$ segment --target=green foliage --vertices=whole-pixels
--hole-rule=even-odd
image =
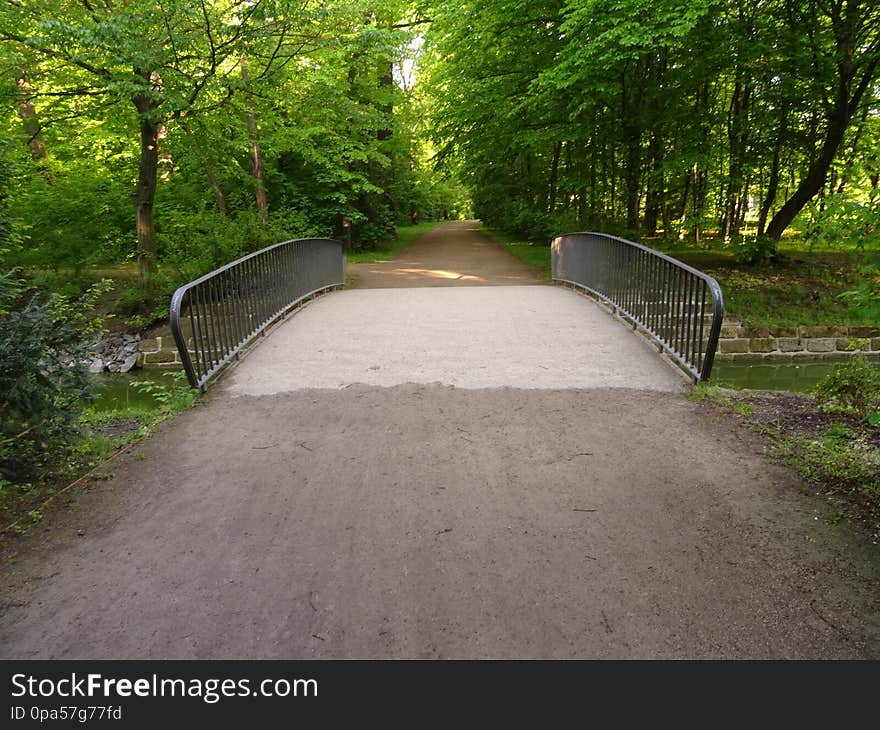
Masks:
[[[839,194],[827,199],[825,209],[818,209],[813,205],[810,211],[812,215],[811,238],[821,245],[854,248],[854,254],[862,260],[861,277],[856,288],[844,292],[840,295],[872,321],[880,320],[880,189],[873,187],[864,202],[848,200]]]
[[[880,434],[863,421],[856,419],[849,413],[838,412],[831,414],[820,411],[818,401],[807,400],[801,401],[768,400],[766,394],[750,396],[747,391],[734,392],[699,382],[692,390],[691,399],[697,402],[706,402],[733,411],[769,439],[772,453],[789,465],[807,480],[819,486],[823,495],[835,505],[830,520],[835,523],[845,514],[867,524],[876,537],[880,534]],[[792,410],[780,419],[780,407]]]
[[[163,383],[148,380],[136,381],[131,385],[137,390],[150,395],[159,405],[160,410],[167,413],[174,413],[184,410],[192,405],[198,397],[198,391],[191,388],[188,384],[185,373],[181,371],[168,371],[162,375],[171,382]]]
[[[847,291],[839,295],[854,306],[857,311],[861,312],[868,321],[876,322],[880,320],[880,262],[865,265],[861,268],[862,278],[857,289]],[[880,257],[879,253],[875,258]]]
[[[781,455],[807,479],[830,486],[842,486],[872,499],[875,503],[880,497],[880,467],[872,457],[873,449],[858,437],[841,437],[833,426],[819,439],[793,438],[782,441],[778,446]]]
[[[824,198],[821,206],[814,204],[808,204],[809,223],[807,239],[816,246],[831,248],[853,248],[858,251],[880,250],[880,189],[872,188],[864,200],[847,199],[843,194],[837,194]]]
[[[390,72],[416,56],[409,4],[393,1],[380,7],[358,0],[318,3],[194,4],[174,0],[157,5],[154,0],[96,4],[37,0],[10,5],[0,20],[0,58],[11,71],[0,84],[9,111],[0,119],[18,174],[10,178],[0,164],[0,181],[9,178],[10,215],[20,223],[21,244],[7,262],[43,275],[47,269],[77,276],[81,270],[135,261],[139,245],[132,205],[151,176],[138,172],[146,151],[140,145],[145,122],[158,124],[157,190],[153,206],[159,275],[140,295],[127,294],[120,311],[140,325],[159,315],[156,306],[174,286],[272,242],[297,237],[342,235],[342,220],[351,221],[355,248],[372,250],[393,233],[395,224],[437,217],[458,217],[467,207],[460,185],[433,169],[419,93],[394,81]],[[256,209],[256,190],[264,186],[269,212],[267,224]],[[257,150],[263,163],[264,181],[255,179],[253,161]],[[35,138],[42,144],[44,159],[33,158]],[[248,82],[242,77],[242,58],[247,58]]]
[[[375,249],[368,251],[359,251],[349,254],[347,258],[350,263],[363,263],[391,259],[422,234],[428,232],[438,224],[429,221],[407,226],[397,226],[395,237],[380,242]]]
[[[520,260],[538,270],[543,278],[549,279],[551,275],[551,250],[549,245],[541,243],[532,243],[495,229],[484,229],[484,232],[501,244],[503,248]]]
[[[806,221],[791,218],[807,201],[823,199],[829,216],[842,221],[868,203],[871,188],[877,188],[876,162],[880,144],[880,119],[874,113],[880,64],[880,5],[864,0],[839,3],[746,2],[742,0],[625,0],[611,3],[594,0],[461,0],[434,4],[424,60],[439,162],[458,172],[473,194],[476,215],[490,225],[537,242],[569,230],[598,230],[625,235],[688,239],[700,248],[708,234],[723,242],[743,261],[762,263],[771,258],[783,232]],[[846,99],[829,93],[828,89],[847,89]],[[850,207],[833,205],[836,196]]]
[[[273,218],[267,228],[263,226],[256,211],[241,211],[233,217],[221,218],[211,211],[190,212],[179,209],[168,209],[162,219],[160,254],[165,265],[164,270],[180,283],[184,283],[227,263],[273,243],[289,238],[318,234],[314,229],[310,229],[302,218],[298,220],[290,213],[283,222]],[[289,226],[295,226],[296,235],[291,235]]]
[[[18,266],[67,271],[77,275],[89,266],[125,260],[134,239],[134,223],[131,213],[130,191],[110,177],[107,169],[82,160],[66,164],[64,174],[57,175],[51,183],[40,174],[19,182],[13,198],[13,214],[16,219],[27,222],[26,238],[27,246],[22,247],[10,261]]]
[[[738,415],[745,418],[749,417],[753,415],[753,406],[749,403],[741,401],[731,396],[730,391],[709,384],[704,382],[699,382],[694,385],[691,391],[690,398],[694,401],[699,403],[707,400],[717,405],[729,409]]]
[[[876,412],[880,411],[880,368],[873,365],[862,355],[857,355],[850,358],[822,380],[816,387],[815,391],[818,401],[827,408],[840,408],[853,413],[860,418],[868,419],[870,415],[872,421],[876,422]]]
[[[24,283],[11,273],[0,277],[0,416],[0,473],[11,479],[20,479],[63,458],[78,435],[82,411],[91,394],[92,382],[83,363],[88,342],[99,329],[101,322],[90,316],[95,300],[108,289],[107,283],[97,284],[76,301],[57,295],[47,297],[26,292]]]
[[[765,236],[758,236],[752,237],[741,237],[734,245],[734,259],[737,263],[750,265],[762,263],[774,257],[777,253],[777,242]]]
[[[819,325],[871,325],[877,321],[853,305],[852,301],[839,295],[846,290],[858,285],[860,276],[858,264],[846,253],[828,253],[808,252],[802,242],[789,240],[783,255],[760,266],[739,263],[723,249],[719,252],[699,252],[678,248],[669,251],[673,256],[714,276],[719,282],[724,293],[726,313],[740,317],[745,325],[780,327]]]
[[[7,143],[0,140],[0,258],[9,253],[12,240],[12,222],[8,208],[9,186],[14,169],[8,159]]]

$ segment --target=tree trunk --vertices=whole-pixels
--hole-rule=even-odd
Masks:
[[[549,185],[547,210],[548,214],[552,214],[556,206],[558,175],[558,170],[561,151],[561,142],[556,142],[553,149],[551,161],[551,166],[549,174]]]
[[[47,151],[42,137],[40,124],[36,115],[36,111],[30,96],[31,87],[25,71],[21,70],[16,75],[16,84],[19,90],[19,116],[22,122],[24,130],[27,136],[27,143],[33,160],[38,163],[42,163],[47,158]],[[51,183],[52,179],[51,174],[44,166],[40,165],[43,174]]]
[[[609,163],[610,173],[609,171],[610,183],[610,216],[612,220],[616,222],[617,218],[617,201],[616,188],[617,176],[615,148],[614,142],[610,146],[609,156],[610,158]]]
[[[854,169],[859,151],[859,145],[863,135],[866,122],[871,111],[871,106],[866,104],[863,108],[856,130],[852,140],[849,152],[846,157],[840,177],[840,181],[834,193],[838,196],[842,194],[849,180],[850,171]]]
[[[211,163],[206,154],[205,155],[188,125],[184,123],[182,127],[186,135],[191,141],[193,150],[201,163],[212,190],[218,211],[221,217],[226,217],[226,205],[225,196],[218,182]]]
[[[655,235],[657,230],[658,222],[664,202],[664,186],[662,169],[663,165],[663,143],[656,131],[652,136],[649,153],[650,157],[648,169],[644,223],[646,231],[649,235]]]
[[[590,149],[589,172],[589,193],[590,199],[588,216],[591,221],[595,219],[597,215],[598,201],[597,160],[595,138],[591,138],[589,145]],[[585,217],[581,224],[585,223],[587,218]]]
[[[812,159],[807,173],[793,193],[774,216],[767,228],[767,235],[771,238],[778,240],[800,211],[824,186],[831,166],[854,114],[865,92],[872,87],[880,58],[876,50],[870,51],[864,48],[865,40],[857,38],[860,32],[859,14],[863,11],[858,2],[830,4],[829,17],[835,40],[835,57],[837,68],[837,83],[833,101],[825,111],[825,134],[819,151]],[[856,60],[857,52],[862,55]]]
[[[245,99],[247,124],[251,151],[252,173],[255,180],[255,195],[257,208],[263,227],[268,227],[268,203],[265,188],[265,176],[258,133],[257,121],[253,107],[253,99],[250,92],[246,90]],[[241,74],[246,87],[250,86],[250,77],[247,67],[243,60]]]
[[[140,282],[143,288],[148,289],[157,267],[157,245],[153,217],[153,209],[157,183],[159,152],[158,147],[161,124],[153,115],[155,106],[145,93],[138,93],[132,99],[139,114],[140,142],[140,154],[138,178],[134,199],[136,215],[136,226],[138,246],[137,256]],[[139,74],[145,78],[149,78],[149,74]]]
[[[625,178],[626,215],[627,229],[635,233],[639,227],[639,209],[641,182],[641,135],[633,133],[627,140],[627,148]]]
[[[831,164],[844,137],[849,121],[849,116],[845,110],[836,106],[832,113],[821,149],[811,164],[806,175],[793,193],[774,216],[767,227],[766,233],[770,238],[778,240],[804,206],[824,187]]]
[[[602,218],[607,220],[608,214],[608,202],[609,166],[607,162],[607,142],[602,147],[599,157],[601,166],[601,176],[602,192],[601,196]]]
[[[739,67],[736,71],[736,78],[728,114],[727,126],[729,147],[728,152],[729,161],[728,184],[721,229],[723,240],[729,240],[739,234],[739,212],[743,205],[743,193],[745,158],[747,139],[748,112],[751,93],[751,84],[743,79],[744,71]]]
[[[626,214],[626,224],[629,231],[636,232],[639,227],[639,207],[641,187],[641,148],[643,129],[642,115],[644,96],[644,77],[647,72],[647,61],[640,59],[633,70],[632,79],[628,78],[628,70],[625,68],[621,78],[621,113],[622,135],[625,148],[624,191]]]
[[[390,139],[393,133],[391,119],[393,112],[393,105],[390,100],[393,87],[393,62],[388,61],[382,64],[382,71],[379,77],[378,85],[381,92],[389,97],[386,103],[381,103],[379,108],[385,117],[386,125],[379,129],[376,134],[378,142]]]
[[[683,175],[682,192],[679,203],[677,217],[682,223],[682,230],[685,229],[683,225],[687,214],[687,203],[690,192],[692,176],[690,171],[689,171]]]
[[[767,219],[771,208],[777,196],[780,176],[780,163],[782,144],[787,131],[788,117],[788,109],[783,109],[781,115],[774,148],[767,190],[760,209],[757,233],[759,237],[764,235]]]

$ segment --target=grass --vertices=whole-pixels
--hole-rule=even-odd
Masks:
[[[840,296],[842,292],[857,288],[859,281],[859,262],[847,253],[793,251],[780,261],[756,266],[736,263],[730,253],[695,251],[675,251],[675,257],[715,277],[724,291],[726,312],[742,319],[745,325],[759,326],[832,325],[873,325],[869,316],[858,311]]]
[[[787,393],[731,391],[699,383],[692,389],[691,400],[713,405],[725,411],[734,413],[767,440],[768,453],[793,469],[802,477],[804,486],[827,501],[832,509],[828,520],[835,524],[845,517],[868,528],[875,542],[880,540],[880,424],[874,423],[868,414],[847,404],[846,393],[829,396],[829,387],[816,387],[816,397]],[[825,379],[825,383],[837,383],[849,387],[853,379],[839,373]],[[877,394],[870,397],[876,403]]]
[[[498,243],[506,250],[520,260],[537,270],[542,278],[549,279],[551,275],[551,262],[549,245],[534,243],[497,229],[482,227],[482,231],[488,235]]]
[[[74,488],[83,484],[113,477],[111,465],[107,463],[114,455],[148,437],[159,424],[195,403],[198,394],[186,385],[182,373],[168,373],[168,383],[144,381],[141,387],[152,395],[155,405],[125,406],[111,410],[85,409],[82,423],[83,431],[65,462],[27,482],[11,483],[0,480],[0,535],[21,534],[42,520],[44,510],[63,495],[68,498]]]
[[[771,433],[777,457],[796,471],[808,482],[818,487],[836,509],[829,521],[836,524],[844,516],[866,523],[873,533],[874,539],[880,538],[880,450],[868,429],[861,427],[852,429],[836,423],[827,427],[824,432],[813,437]]]
[[[723,393],[721,389],[703,382],[698,383],[693,386],[690,398],[694,401],[699,403],[708,400],[716,405],[728,408],[741,417],[747,418],[753,415],[753,407],[751,404],[734,400]]]
[[[427,221],[412,225],[396,227],[397,239],[388,239],[380,243],[377,249],[370,251],[353,252],[348,254],[347,259],[349,263],[368,263],[390,259],[397,255],[401,250],[410,244],[421,235],[440,225],[439,221]]]
[[[751,326],[790,326],[875,325],[869,314],[860,312],[840,296],[843,292],[856,289],[860,280],[860,262],[848,252],[828,250],[811,250],[802,238],[790,237],[779,246],[784,255],[779,261],[760,265],[739,264],[730,251],[719,248],[699,249],[681,246],[677,241],[673,247],[664,247],[661,241],[646,241],[647,245],[655,246],[664,252],[715,277],[724,291],[726,313]],[[550,278],[550,248],[497,229],[482,229],[513,255],[538,270],[544,278]]]

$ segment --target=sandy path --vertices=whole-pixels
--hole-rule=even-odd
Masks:
[[[479,230],[476,221],[459,221],[445,224],[422,235],[392,260],[373,263],[351,264],[348,270],[351,285],[360,288],[375,288],[520,285],[543,284],[548,282],[539,278],[534,270],[503,249]]]
[[[505,287],[441,291],[426,289],[343,292],[315,301],[272,333],[196,407],[105,468],[112,476],[87,486],[25,536],[2,543],[15,558],[6,562],[1,590],[0,656],[7,658],[612,657],[729,657],[880,658],[878,550],[845,525],[828,525],[823,503],[801,492],[794,474],[767,461],[756,438],[682,395],[679,377],[637,337],[581,296],[553,287],[509,286],[507,268],[487,268],[479,275]],[[617,343],[597,355],[595,341]],[[445,270],[471,270],[451,261]]]
[[[877,657],[876,576],[845,530],[814,520],[814,502],[793,490],[791,476],[754,453],[748,440],[679,395],[620,390],[465,390],[433,385],[358,387],[258,397],[218,398],[185,414],[140,449],[112,464],[113,479],[90,486],[48,531],[27,537],[27,554],[6,577],[7,609],[0,623],[0,654],[5,657],[300,657]]]

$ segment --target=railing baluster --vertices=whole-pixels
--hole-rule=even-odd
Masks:
[[[344,245],[339,241],[327,239],[296,239],[271,246],[237,260],[177,289],[172,298],[170,325],[191,386],[204,390],[209,380],[256,337],[285,312],[307,296],[332,288],[344,285]],[[192,345],[191,357],[182,324],[183,316],[188,316]]]
[[[696,314],[697,310],[696,295],[699,288],[699,281],[695,277],[691,277],[691,288],[689,310],[689,322],[687,351],[688,355],[687,358],[689,362],[695,363],[696,351],[694,334],[697,326]]]
[[[699,336],[697,340],[698,346],[698,356],[695,362],[698,369],[702,369],[703,359],[703,338],[705,314],[706,284],[705,282],[701,280],[700,285],[700,300],[699,323]]]
[[[209,370],[213,370],[218,359],[218,345],[216,331],[216,316],[214,313],[211,292],[211,288],[212,280],[208,280],[204,286],[200,288],[206,313],[206,321],[208,325],[210,349]]]
[[[710,376],[723,316],[723,296],[720,288],[713,278],[679,261],[645,246],[601,233],[576,233],[559,236],[553,240],[551,256],[554,280],[572,284],[597,296],[631,320],[658,343],[695,378],[705,380]],[[707,299],[710,295],[712,299],[712,317],[707,340],[705,331]]]
[[[684,358],[683,342],[685,319],[685,294],[687,277],[686,272],[676,267],[678,287],[676,302],[677,315],[676,318],[676,351]]]
[[[664,262],[664,271],[663,275],[664,285],[664,302],[663,315],[664,319],[663,334],[664,340],[667,346],[672,349],[672,324],[673,284],[672,273],[673,267],[668,262]]]
[[[198,334],[198,329],[197,319],[194,313],[195,309],[192,292],[187,292],[187,297],[189,309],[192,337],[193,349],[196,359],[195,368],[199,378],[204,373],[201,356],[197,344],[200,340],[200,335]],[[188,344],[184,337],[184,341],[188,349]]]
[[[233,303],[231,295],[228,272],[221,272],[217,277],[218,282],[221,292],[221,305],[222,317],[227,344],[227,349],[224,355],[228,355],[235,346],[237,339],[234,328],[234,321],[231,307]]]
[[[216,326],[216,332],[217,350],[215,354],[215,362],[220,361],[224,355],[225,345],[223,336],[222,317],[219,308],[219,294],[217,290],[217,278],[213,277],[207,284],[210,297],[212,314],[212,320]]]

